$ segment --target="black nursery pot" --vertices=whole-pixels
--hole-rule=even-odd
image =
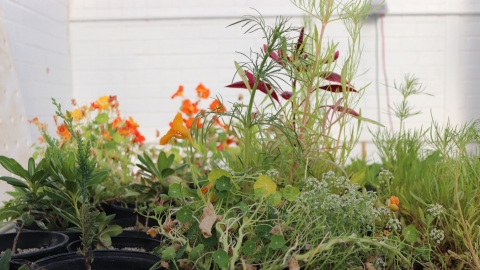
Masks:
[[[81,232],[61,231],[54,231],[60,233],[67,235],[69,239],[67,243],[67,245],[72,242],[75,241],[80,240]],[[28,226],[24,226],[22,230],[22,234],[24,232],[36,231],[45,232],[47,231],[42,230],[36,223],[32,223],[32,224]],[[18,226],[19,225],[15,224],[15,230],[18,231]],[[63,250],[66,251],[66,250],[67,249]]]
[[[118,225],[122,227],[123,228],[134,227],[136,224],[136,219],[135,217],[133,218],[129,218],[115,219],[110,222],[109,225]],[[145,231],[123,230],[123,232],[119,235],[117,236],[132,237],[143,238],[147,238],[151,239],[152,237],[148,235],[147,235]],[[158,224],[157,220],[150,218],[148,220],[148,227],[157,226],[158,226]],[[160,235],[158,235],[153,239],[160,239]],[[145,222],[142,224],[145,225]]]
[[[144,248],[148,252],[152,251],[162,243],[158,240],[154,239],[143,238],[125,237],[118,236],[114,237],[111,237],[112,241],[112,246],[117,249],[130,248]],[[81,240],[75,241],[67,245],[68,252],[76,252],[81,246]]]
[[[11,261],[11,270],[18,269],[21,265],[54,255],[62,253],[69,239],[67,235],[56,232],[32,231],[25,231],[20,234],[16,247],[20,249],[37,248],[43,248],[36,251],[20,254],[12,254]],[[12,248],[13,243],[16,233],[9,233],[7,234],[0,234],[0,252]]]
[[[162,259],[149,253],[133,251],[123,251],[101,250],[93,252],[94,261],[91,265],[93,270],[129,270],[133,269],[138,270],[149,270],[154,265]],[[83,257],[79,256],[74,252],[71,252],[50,257],[37,261],[31,266],[31,270],[40,270],[43,268],[50,270],[85,270],[85,266]],[[158,267],[155,270],[164,268]]]
[[[135,206],[128,203],[128,207],[123,207],[121,203],[115,202],[113,204],[112,202],[106,212],[109,216],[111,214],[115,214],[115,219],[132,218],[136,218],[137,214],[134,212]]]

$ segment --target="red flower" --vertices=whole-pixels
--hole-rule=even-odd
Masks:
[[[277,94],[271,85],[260,80],[259,80],[258,84],[257,89],[266,94],[270,93],[270,94],[274,100],[275,99],[278,103],[279,101]],[[254,86],[256,78],[253,74],[246,70],[245,69],[245,73],[249,84],[251,90]],[[226,87],[233,88],[241,88],[248,89],[244,82],[243,81],[239,81],[232,84],[226,86]]]

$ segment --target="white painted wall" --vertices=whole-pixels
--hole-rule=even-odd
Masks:
[[[72,82],[68,32],[68,0],[0,0],[0,6],[3,14],[1,18],[1,59],[0,108],[0,154],[16,159],[25,167],[32,152],[31,145],[39,135],[37,128],[33,125],[28,124],[27,120],[36,117],[49,124],[51,130],[55,131],[53,120],[54,108],[51,104],[52,97],[67,105],[72,97]],[[0,180],[0,203],[7,198],[5,192],[12,189]],[[10,175],[7,171],[0,167],[0,175]]]
[[[293,16],[292,22],[298,25],[302,22],[301,14],[288,0],[236,1],[198,1],[194,0],[170,1],[125,0],[121,1],[93,0],[72,0],[70,19],[74,96],[84,103],[104,94],[118,95],[123,113],[134,117],[141,125],[141,131],[151,140],[157,127],[164,133],[180,101],[171,101],[170,96],[181,83],[193,97],[195,87],[200,81],[225,98],[233,100],[241,90],[224,88],[231,80],[234,73],[233,61],[244,59],[234,51],[248,52],[250,48],[258,50],[263,43],[259,34],[244,35],[238,26],[225,28],[230,24],[238,20],[242,14],[255,14],[249,7],[254,7],[270,21],[278,14]],[[434,97],[422,96],[411,101],[425,113],[410,119],[407,128],[430,123],[430,111],[441,123],[449,117],[456,123],[480,117],[480,108],[476,105],[480,100],[475,87],[479,82],[480,60],[479,46],[480,42],[480,1],[472,0],[449,1],[445,0],[404,0],[400,1],[388,0],[388,13],[384,19],[386,62],[388,85],[393,85],[394,80],[400,83],[406,73],[414,73]],[[364,56],[359,70],[368,72],[354,82],[357,87],[371,82],[359,106],[367,117],[377,119],[376,71],[375,56],[381,54],[376,49],[376,25],[380,31],[380,22],[370,18],[363,27]],[[346,34],[341,23],[334,23],[327,28],[327,38],[340,42],[340,52],[346,52]],[[387,125],[384,79],[380,68],[380,82],[381,122]],[[390,89],[391,101],[399,101],[399,95]],[[368,133],[363,133],[362,140],[370,140]]]
[[[3,9],[8,36],[19,81],[20,91],[23,98],[26,110],[27,120],[37,117],[43,122],[47,122],[51,130],[56,131],[52,116],[55,110],[51,102],[51,97],[55,98],[63,104],[69,104],[72,97],[72,82],[69,39],[68,16],[68,0],[0,0],[0,5]],[[35,141],[39,135],[35,126],[30,124],[30,131]]]

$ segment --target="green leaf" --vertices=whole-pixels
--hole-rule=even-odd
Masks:
[[[256,247],[256,243],[250,240],[248,240],[243,244],[242,248],[242,252],[246,255],[253,255],[255,253]]]
[[[214,169],[209,173],[208,178],[209,182],[214,183],[223,176],[228,177],[226,178],[231,178],[231,174],[228,172],[224,170],[220,169]]]
[[[299,188],[289,185],[285,187],[283,191],[283,197],[287,200],[291,202],[295,201],[298,197],[300,194]]]
[[[224,250],[220,249],[219,249],[213,253],[213,260],[217,263],[220,268],[224,268],[228,267],[229,259],[228,255]]]
[[[116,236],[122,233],[123,231],[122,227],[119,225],[110,225],[100,232],[101,237],[102,236],[107,235],[111,237],[112,236]]]
[[[277,186],[268,175],[262,175],[257,178],[257,180],[254,184],[254,193],[257,195],[263,195],[265,198],[275,193],[276,191]]]
[[[366,172],[367,168],[365,166],[363,169],[359,171],[352,175],[352,176],[350,179],[350,184],[357,184],[362,187],[365,185],[366,179]]]
[[[83,137],[88,139],[89,138],[91,137],[91,131],[90,130],[86,130],[83,134]]]
[[[162,252],[161,258],[165,261],[172,260],[175,258],[176,254],[175,249],[172,247],[166,247]]]
[[[16,161],[13,159],[4,156],[0,156],[0,165],[1,165],[8,171],[26,180],[30,180],[30,176],[26,170]]]
[[[165,178],[169,176],[174,174],[175,172],[176,171],[170,168],[166,168],[161,171],[161,175],[164,179]]]
[[[79,186],[77,182],[70,180],[66,180],[65,182],[65,186],[66,190],[73,194],[76,194],[79,189]]]
[[[243,202],[242,201],[239,205],[239,208],[244,212],[248,212],[249,210],[249,208],[247,204]]]
[[[10,269],[11,251],[10,249],[7,249],[4,254],[0,257],[0,269]]]
[[[242,67],[235,61],[234,60],[234,64],[237,72],[247,88],[250,92],[252,90],[249,83],[245,73]]]
[[[359,120],[371,123],[381,127],[385,127],[384,125],[371,119],[362,117],[360,116],[351,116]]]
[[[2,176],[1,178],[0,176],[0,180],[2,180],[8,183],[9,185],[22,188],[30,189],[29,185],[27,185],[24,181],[11,177],[6,176]]]
[[[270,205],[272,206],[276,206],[280,204],[281,203],[282,193],[278,191],[276,192],[267,198],[266,202]]]
[[[193,212],[188,208],[187,207],[183,207],[176,213],[176,217],[180,222],[184,224],[189,222],[191,221],[193,216]]]
[[[220,178],[216,180],[215,185],[216,189],[220,191],[226,191],[230,190],[233,186],[231,183],[231,179],[230,177],[222,176]]]
[[[119,143],[120,143],[124,142],[125,138],[126,137],[122,136],[118,131],[114,133],[112,137],[114,142]]]
[[[219,199],[226,199],[228,195],[228,192],[226,191],[218,191],[218,190],[215,192],[215,196]]]
[[[49,198],[56,200],[63,201],[63,202],[72,204],[72,200],[64,191],[58,190],[54,191],[46,190],[44,191]]]
[[[267,238],[265,239],[269,239],[271,238],[270,231],[272,230],[273,226],[269,224],[263,223],[264,224],[259,224],[256,226],[255,227],[255,233],[260,237]]]
[[[103,124],[108,123],[109,118],[107,113],[102,113],[98,114],[95,118],[95,122],[98,124]]]
[[[90,186],[100,184],[108,177],[108,171],[106,170],[102,170],[91,175],[87,181],[87,187]]]
[[[169,196],[176,199],[181,198],[183,197],[182,192],[182,188],[180,184],[179,183],[175,183],[169,186],[168,195]]]
[[[189,258],[191,261],[195,261],[199,258],[201,257],[204,252],[204,246],[203,244],[199,244],[193,248],[190,252],[189,254]]]
[[[23,213],[21,216],[22,221],[24,222],[25,226],[29,226],[33,223],[34,219],[34,216],[30,214],[26,213]]]
[[[28,171],[29,175],[33,175],[35,172],[35,162],[33,158],[31,156],[28,161]]]
[[[284,235],[280,235],[276,234],[278,235],[274,235],[271,237],[271,241],[268,246],[268,247],[272,249],[278,249],[283,247],[286,241],[285,240],[283,236]]]
[[[419,235],[419,232],[414,225],[409,225],[402,230],[402,234],[407,242],[414,243],[416,242]]]
[[[63,209],[58,208],[52,205],[52,207],[55,213],[56,213],[65,219],[69,222],[77,226],[77,227],[81,227],[80,224],[79,219],[75,216],[68,212],[63,210]]]

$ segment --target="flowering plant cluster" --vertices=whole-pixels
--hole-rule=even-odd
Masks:
[[[131,117],[122,117],[119,108],[119,102],[116,96],[102,96],[88,105],[78,105],[75,99],[72,100],[73,109],[70,112],[72,119],[72,125],[75,132],[80,132],[83,138],[88,139],[91,144],[91,154],[98,159],[98,167],[110,171],[109,175],[102,184],[103,188],[97,190],[96,201],[111,200],[124,197],[127,194],[134,195],[138,194],[130,191],[128,185],[137,178],[134,172],[135,167],[134,158],[139,153],[146,139],[138,130],[139,124]],[[44,152],[47,146],[57,145],[60,148],[65,148],[66,151],[74,151],[75,145],[75,141],[70,132],[66,127],[64,123],[58,123],[56,115],[54,116],[56,127],[56,136],[49,133],[47,125],[42,123],[36,117],[29,122],[35,124],[39,129],[42,135],[38,139],[39,143],[36,154],[44,155]]]

